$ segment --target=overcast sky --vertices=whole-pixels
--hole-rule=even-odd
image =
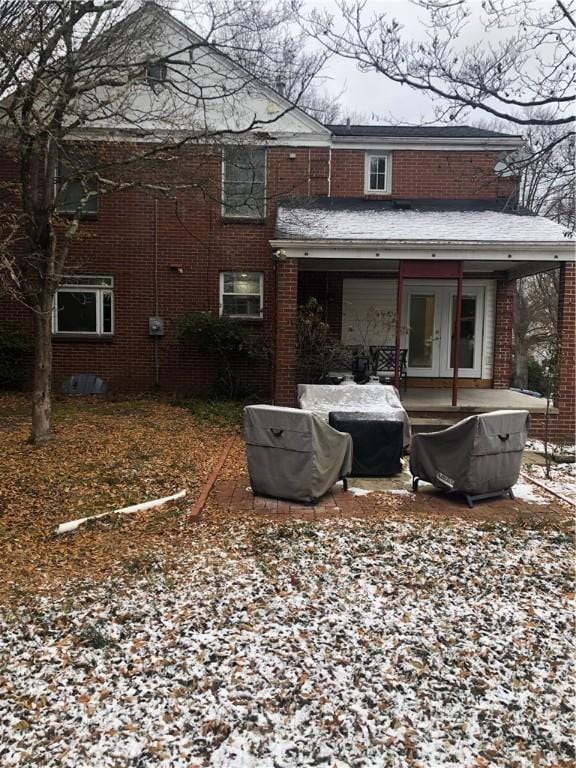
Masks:
[[[343,106],[345,114],[354,112],[361,113],[368,122],[391,122],[420,124],[434,119],[433,103],[429,96],[391,82],[378,73],[361,73],[353,62],[339,57],[333,57],[328,64],[325,73],[327,77],[325,88],[337,97]],[[403,27],[410,37],[418,37],[422,32],[421,13],[407,0],[372,0],[367,7],[367,13],[371,10],[387,13],[391,19],[395,18]],[[335,14],[336,24],[338,16],[334,1],[328,0],[321,2],[316,0],[307,4],[308,6],[323,7]]]
[[[339,57],[332,57],[326,69],[327,80],[325,84],[326,90],[338,97],[346,113],[358,112],[365,117],[367,122],[393,122],[405,124],[420,124],[434,121],[434,103],[430,96],[391,82],[381,74],[360,72],[353,62]],[[401,24],[404,38],[420,39],[425,33],[424,22],[429,18],[427,14],[408,0],[367,0],[363,17],[364,21],[368,20],[372,12],[386,13],[390,20],[395,19]],[[463,30],[458,44],[463,46],[481,43],[486,46],[495,41],[507,37],[509,30],[498,33],[492,30],[487,33],[481,21],[482,9],[482,0],[469,0],[467,4],[472,10],[472,15]],[[334,23],[338,24],[338,10],[334,0],[307,0],[305,8],[322,7],[334,14]],[[555,5],[555,0],[532,0],[534,6],[545,10]],[[484,112],[477,111],[466,121],[472,124],[488,120]]]

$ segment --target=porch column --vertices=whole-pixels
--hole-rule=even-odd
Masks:
[[[573,443],[576,430],[576,279],[576,264],[572,262],[562,263],[560,269],[558,319],[558,370],[555,399],[555,405],[559,410],[556,427],[552,430],[558,438],[566,438]]]
[[[498,389],[507,389],[511,386],[512,366],[513,305],[514,287],[514,280],[499,280],[497,284],[496,299],[496,316],[493,365],[493,388]]]
[[[296,260],[290,258],[284,261],[276,261],[276,321],[274,367],[274,401],[276,405],[292,407],[297,405],[297,309],[298,265]]]

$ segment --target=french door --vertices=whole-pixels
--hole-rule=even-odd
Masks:
[[[408,375],[418,377],[448,377],[453,375],[454,355],[454,323],[457,290],[455,286],[423,285],[406,286],[404,306],[404,344],[408,350]],[[484,287],[469,287],[465,286],[463,290],[460,330],[459,376],[473,378],[481,377],[484,312]]]

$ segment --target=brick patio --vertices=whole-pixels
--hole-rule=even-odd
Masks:
[[[265,515],[278,514],[296,517],[301,519],[314,520],[340,516],[355,517],[362,517],[375,511],[374,495],[355,496],[351,493],[344,492],[340,487],[335,488],[320,499],[318,505],[304,505],[267,497],[255,496],[249,488],[249,480],[246,475],[239,478],[217,482],[214,489],[214,498],[221,509],[234,513],[249,511]]]

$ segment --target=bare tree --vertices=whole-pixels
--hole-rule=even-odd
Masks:
[[[480,5],[470,0],[411,0],[415,11],[423,17],[421,38],[416,40],[406,35],[400,23],[386,12],[369,13],[366,0],[337,0],[338,14],[318,10],[302,20],[303,26],[331,52],[356,62],[360,70],[376,72],[389,80],[429,94],[435,101],[436,120],[452,122],[481,114],[521,126],[558,126],[558,132],[539,149],[537,155],[574,137],[575,57],[576,23],[574,19],[574,1],[549,3],[545,9],[538,0],[488,0]],[[471,45],[462,45],[461,40],[474,24],[482,24],[484,32],[483,39]]]
[[[514,336],[514,386],[521,388],[528,388],[528,360],[535,355],[543,359],[548,355],[548,350],[555,342],[557,333],[559,282],[559,271],[556,269],[517,280],[515,285],[513,330]]]
[[[526,158],[516,161],[521,177],[519,192],[519,201],[522,206],[537,214],[555,220],[566,228],[567,233],[573,233],[576,227],[576,169],[574,136],[564,137],[561,129],[557,126],[536,125],[529,127],[526,136]]]
[[[323,124],[337,123],[342,114],[338,96],[329,95],[324,88],[324,79],[317,75],[314,82],[303,93],[301,88],[302,78],[311,71],[319,73],[325,61],[326,54],[321,50],[309,50],[307,46],[308,36],[298,25],[298,15],[301,3],[287,0],[250,0],[240,3],[235,0],[216,0],[219,14],[227,19],[228,25],[218,31],[216,38],[218,47],[260,79],[283,94],[289,101],[297,101],[299,106]]]
[[[70,260],[71,245],[83,228],[87,212],[97,196],[141,186],[157,194],[170,194],[180,189],[199,188],[208,197],[220,194],[211,175],[211,160],[220,145],[248,141],[255,131],[281,119],[293,106],[281,106],[271,114],[259,114],[253,106],[262,85],[246,70],[235,66],[211,41],[235,39],[227,30],[235,22],[229,8],[204,5],[202,36],[195,35],[155,4],[147,2],[141,10],[125,0],[47,0],[5,0],[0,6],[0,126],[3,149],[14,163],[15,179],[4,181],[0,217],[0,285],[14,298],[33,310],[35,349],[31,441],[41,443],[52,436],[51,399],[52,350],[51,321],[55,293]],[[300,69],[292,91],[292,101],[297,104],[323,63],[323,56],[316,56]],[[184,175],[179,171],[182,152],[193,158]],[[273,27],[272,15],[263,22],[267,30]]]

